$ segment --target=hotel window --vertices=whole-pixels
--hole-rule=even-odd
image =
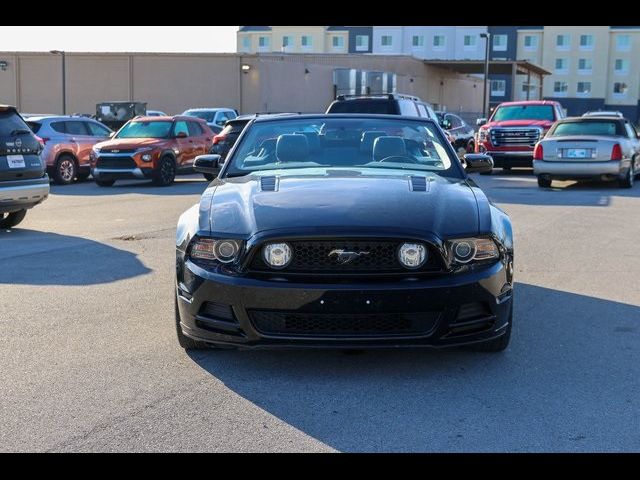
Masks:
[[[578,61],[578,73],[581,74],[591,74],[592,72],[592,60],[590,59],[584,58],[580,58]]]
[[[282,47],[284,48],[288,47],[293,46],[293,37],[289,36],[283,36],[282,41]]]
[[[381,38],[381,46],[384,47],[391,47],[392,45],[392,36],[390,35],[382,35]]]
[[[616,38],[616,50],[621,51],[625,51],[630,50],[631,42],[630,36],[628,35],[618,35]]]
[[[367,51],[369,48],[369,36],[367,35],[356,35],[356,51]]]
[[[615,82],[613,86],[613,90],[614,96],[624,96],[627,94],[628,88],[627,84],[623,82]]]
[[[264,36],[260,36],[258,39],[258,46],[261,48],[268,48],[269,44],[269,38]]]
[[[506,90],[506,81],[504,80],[491,80],[490,85],[491,89],[490,87],[491,96],[505,96]]]
[[[591,82],[578,82],[577,85],[577,94],[584,95],[589,95],[591,92]]]
[[[444,49],[446,40],[444,35],[435,35],[433,38],[433,45],[434,49]]]
[[[567,74],[568,72],[568,59],[566,58],[556,58],[555,63],[555,73],[558,74]]]
[[[344,47],[344,37],[340,36],[333,36],[332,39],[332,46],[334,50],[342,50]]]
[[[594,45],[594,40],[593,35],[580,35],[580,43],[579,45],[581,50],[592,50]]]
[[[499,34],[501,35],[495,35],[494,34],[492,44],[493,42],[493,50],[496,51],[506,51],[507,49],[508,36],[504,34]]]
[[[474,35],[464,35],[463,44],[466,49],[471,49],[476,47],[476,38],[478,38]]]
[[[629,70],[629,60],[625,59],[616,59],[615,62],[615,73],[618,74],[627,74]]]
[[[251,37],[249,36],[244,36],[242,39],[242,46],[244,50],[250,50],[251,48]]]
[[[312,37],[307,35],[303,35],[301,38],[301,46],[308,49],[312,47]]]
[[[556,38],[556,49],[559,50],[568,50],[570,47],[570,36],[568,35],[557,35]]]
[[[525,35],[524,38],[524,49],[529,51],[533,51],[537,50],[538,46],[538,37],[534,35]]]
[[[566,95],[566,94],[568,90],[568,83],[565,81],[555,81],[554,84],[554,94],[562,94]]]
[[[421,36],[415,35],[413,36],[412,37],[412,47],[423,47],[424,45],[424,36]]]

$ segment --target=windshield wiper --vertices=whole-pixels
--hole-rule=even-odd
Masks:
[[[10,135],[18,135],[27,134],[31,133],[30,130],[22,129],[16,129],[12,131],[11,130]]]

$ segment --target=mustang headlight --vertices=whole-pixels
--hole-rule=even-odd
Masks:
[[[270,266],[277,269],[285,268],[290,262],[292,258],[292,251],[290,247],[287,243],[271,243],[264,246],[262,254],[265,262]]]
[[[467,238],[454,240],[449,242],[449,248],[454,264],[467,264],[471,262],[495,260],[500,256],[498,247],[492,239],[488,238]]]
[[[241,244],[236,240],[222,239],[218,240],[209,238],[199,238],[191,244],[190,258],[213,261],[218,261],[222,263],[231,263],[237,259],[241,249]]]
[[[398,250],[398,257],[401,264],[405,267],[410,269],[414,269],[418,268],[424,264],[427,258],[427,251],[424,245],[419,243],[403,243]]]

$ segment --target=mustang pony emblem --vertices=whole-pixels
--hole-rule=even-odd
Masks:
[[[364,255],[367,255],[371,252],[365,251],[358,251],[360,252],[352,251],[348,251],[341,249],[333,249],[328,255],[329,258],[336,258],[339,264],[346,264]]]

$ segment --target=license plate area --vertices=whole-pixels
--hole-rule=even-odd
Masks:
[[[7,156],[8,168],[10,169],[25,168],[25,163],[24,156],[22,155],[9,155]]]
[[[563,158],[574,159],[585,159],[594,157],[594,150],[586,148],[570,148],[561,150],[562,156]]]

